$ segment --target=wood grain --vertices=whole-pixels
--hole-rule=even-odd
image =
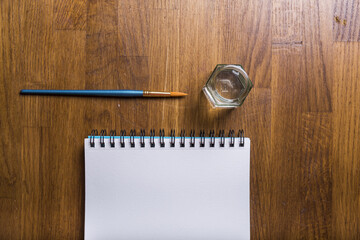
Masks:
[[[304,70],[305,77],[301,86],[305,95],[303,101],[305,111],[310,112],[332,112],[332,101],[331,97],[333,72],[331,60],[333,60],[332,47],[332,42],[327,40],[332,33],[332,29],[329,22],[332,21],[331,14],[331,7],[326,1],[304,1],[303,5],[304,11],[303,15],[304,19],[303,21],[304,35],[303,41],[304,45],[305,71]]]
[[[149,25],[150,21],[149,13],[146,9],[138,8],[131,8],[129,9],[120,5],[118,9],[118,20],[119,48],[121,56],[148,56],[149,52],[149,34],[150,29]]]
[[[303,50],[303,46],[282,46],[280,47],[273,47],[272,56],[272,74],[271,97],[271,162],[269,171],[273,173],[282,173],[280,174],[274,174],[269,181],[271,190],[270,195],[271,210],[270,215],[275,215],[278,217],[272,218],[270,236],[275,239],[284,238],[299,238],[300,224],[300,206],[301,202],[300,181],[300,174],[296,173],[301,169],[301,161],[302,157],[301,152],[302,133],[301,125],[302,103],[301,81],[303,81],[303,77],[299,73],[304,70],[304,61],[302,57]]]
[[[329,239],[331,235],[331,222],[332,210],[331,206],[332,196],[332,167],[331,150],[333,136],[332,127],[332,121],[331,114],[325,113],[304,113],[302,116],[302,122],[303,140],[301,148],[302,154],[301,168],[302,172],[300,189],[303,200],[301,204],[300,216],[301,228],[301,239],[311,239],[315,238],[324,239]]]
[[[148,1],[140,0],[124,0],[119,2],[121,8],[128,9],[178,9],[180,5],[180,0],[146,0]]]
[[[335,238],[343,238],[354,239],[359,238],[360,228],[360,181],[359,177],[360,169],[360,110],[360,96],[358,92],[360,72],[358,67],[360,64],[359,56],[360,52],[360,44],[358,42],[350,44],[340,43],[335,43],[335,53],[338,57],[335,61],[335,72],[334,76],[337,81],[333,91],[334,107],[334,124],[333,155],[334,159],[333,168],[332,214],[332,233]]]
[[[273,44],[302,44],[303,38],[303,20],[304,22],[303,13],[303,1],[295,1],[277,0],[273,0],[272,3],[272,23],[271,27],[272,31],[272,40]]]
[[[20,1],[4,1],[0,3],[0,40],[1,44],[0,51],[0,132],[0,196],[0,239],[19,239],[21,235],[20,217],[21,207],[21,157],[22,131],[21,127],[22,121],[22,103],[18,96],[18,90],[24,80],[19,79],[23,76],[23,63],[19,58],[23,52],[21,48],[23,41],[20,34],[22,27],[18,17],[24,9],[24,6],[20,4]]]
[[[223,3],[219,7],[219,18],[221,19],[219,28],[220,32],[220,42],[224,47],[224,49],[220,50],[222,63],[238,63],[242,65],[249,75],[250,75],[255,87],[262,88],[270,88],[271,80],[271,28],[268,27],[268,24],[271,20],[271,1],[252,1],[248,2],[226,1],[222,1]]]
[[[359,1],[301,1],[291,2],[280,0],[249,1],[239,0],[121,0],[52,0],[34,1],[2,0],[0,7],[0,239],[82,239],[84,227],[84,166],[83,139],[94,129],[127,129],[147,130],[164,128],[167,135],[173,127],[178,135],[183,128],[188,135],[193,128],[198,136],[200,130],[245,129],[245,135],[251,138],[251,235],[253,239],[360,239],[360,116]],[[255,85],[241,108],[230,110],[213,110],[201,90],[216,65],[223,63],[241,63]],[[180,99],[132,99],[34,96],[19,96],[21,88],[57,89],[139,89],[186,91],[190,95]]]
[[[359,24],[360,16],[360,0],[350,0],[344,1],[338,0],[334,0],[333,23],[334,32],[333,37],[334,41],[344,41],[348,42],[355,41],[360,41],[360,22]]]
[[[21,233],[21,238],[32,238],[37,239],[44,238],[51,235],[47,235],[45,229],[52,225],[51,220],[45,221],[50,209],[48,204],[52,203],[45,199],[50,196],[46,190],[49,179],[43,179],[52,176],[44,173],[44,171],[48,171],[47,167],[46,160],[50,158],[50,151],[41,151],[44,147],[45,149],[49,148],[48,144],[50,139],[44,132],[42,128],[38,128],[23,128],[23,140],[21,162],[22,169],[21,176],[21,180],[22,184],[21,189],[21,229],[23,230]]]
[[[87,1],[85,0],[74,0],[68,1],[54,0],[54,8],[55,28],[58,30],[85,30],[86,23]]]
[[[251,192],[250,198],[251,216],[251,234],[253,239],[258,239],[269,238],[272,233],[273,223],[272,210],[272,187],[270,183],[273,177],[269,170],[272,166],[271,157],[271,89],[261,88],[255,88],[248,97],[238,114],[233,114],[226,125],[230,128],[236,128],[236,122],[241,116],[245,116],[243,121],[239,123],[239,127],[246,130],[246,136],[249,136],[251,140],[251,167],[250,172],[251,180],[250,184]]]

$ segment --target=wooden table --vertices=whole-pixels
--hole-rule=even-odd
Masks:
[[[198,134],[200,129],[244,129],[246,136],[251,138],[251,233],[253,239],[307,239],[318,238],[349,239],[360,238],[360,21],[359,0],[309,1],[264,0],[260,1],[220,0],[120,0],[50,0],[36,1],[2,0],[0,4],[0,132],[0,239],[82,239],[84,229],[84,164],[83,139],[94,129],[138,129],[164,128],[167,135],[173,127],[179,135],[180,129],[196,129]],[[212,110],[200,89],[218,63],[241,63],[254,83],[254,87],[242,107],[234,110]],[[182,99],[133,99],[21,96],[19,92],[22,88],[47,89],[141,89],[182,91],[190,94]]]

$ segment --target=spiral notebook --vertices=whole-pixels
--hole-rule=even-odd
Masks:
[[[235,134],[232,130],[226,136],[222,130],[217,137],[212,130],[205,137],[205,132],[201,131],[199,136],[195,136],[195,131],[191,131],[188,137],[183,130],[179,137],[175,137],[175,131],[171,130],[170,136],[165,136],[163,129],[158,135],[152,129],[148,137],[142,129],[138,136],[133,129],[128,136],[123,130],[118,137],[113,130],[108,136],[103,129],[98,137],[96,130],[84,140],[85,162],[85,239],[111,239],[142,240],[150,239],[163,240],[178,239],[182,240],[213,239],[250,239],[250,186],[249,182],[250,162],[250,139],[244,138],[242,130]]]

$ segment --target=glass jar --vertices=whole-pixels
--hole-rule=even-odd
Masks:
[[[203,92],[211,104],[215,108],[234,108],[242,105],[242,104],[253,86],[253,85],[247,74],[244,70],[241,65],[236,65],[218,64],[215,68],[210,77],[203,88]]]

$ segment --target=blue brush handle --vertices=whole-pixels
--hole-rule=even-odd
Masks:
[[[35,95],[57,95],[78,96],[98,96],[117,97],[142,97],[143,95],[143,91],[141,90],[38,90],[24,89],[20,91],[20,94]]]

